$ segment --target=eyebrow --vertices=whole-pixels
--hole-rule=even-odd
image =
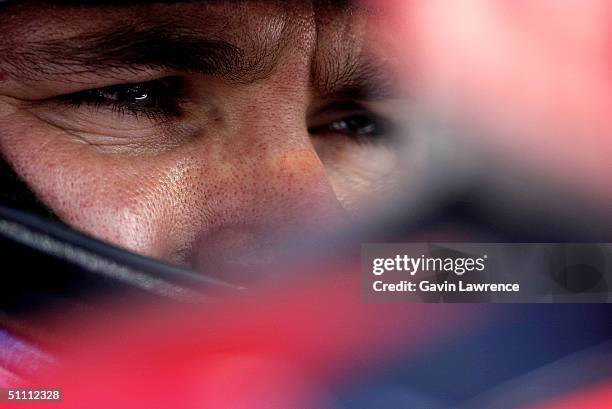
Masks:
[[[325,58],[315,62],[312,71],[313,85],[322,98],[341,98],[361,100],[381,100],[395,96],[397,91],[396,81],[385,66],[368,56],[360,55],[350,57],[344,61],[331,58]]]
[[[15,51],[16,58],[10,63],[28,74],[33,80],[38,77],[77,74],[96,72],[115,68],[135,70],[144,69],[167,69],[219,76],[233,82],[251,82],[264,77],[271,72],[278,58],[278,50],[256,49],[247,50],[229,42],[216,38],[211,38],[204,33],[172,25],[144,28],[126,28],[81,34],[67,38],[29,42]]]

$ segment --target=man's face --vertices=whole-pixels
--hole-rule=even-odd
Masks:
[[[204,269],[212,263],[270,255],[270,250],[289,236],[339,226],[352,216],[360,217],[377,200],[384,199],[396,163],[391,130],[398,114],[381,49],[367,42],[368,12],[331,5],[315,7],[304,2],[217,2],[146,4],[127,6],[55,6],[27,3],[8,7],[0,13],[0,153],[38,197],[64,221],[97,237],[145,255]]]

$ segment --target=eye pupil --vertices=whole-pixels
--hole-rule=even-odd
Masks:
[[[181,79],[169,77],[151,81],[139,83],[126,83],[109,86],[102,88],[92,89],[58,97],[57,100],[78,108],[85,104],[97,109],[102,108],[110,109],[114,113],[122,115],[128,114],[137,117],[144,115],[150,120],[166,120],[180,117],[182,113],[180,104],[184,100],[180,97],[185,93]]]
[[[140,85],[132,85],[128,86],[115,86],[99,90],[97,93],[100,98],[106,100],[119,103],[138,103],[142,104],[151,100],[149,91]]]
[[[129,102],[138,101],[142,102],[148,100],[148,94],[147,90],[145,90],[143,86],[139,85],[135,85],[127,88],[124,92],[125,96],[125,100]]]

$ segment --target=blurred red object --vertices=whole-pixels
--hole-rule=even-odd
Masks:
[[[382,48],[394,47],[400,62],[400,71],[410,92],[438,114],[465,124],[470,129],[479,128],[485,132],[474,132],[481,143],[501,158],[520,167],[524,166],[593,199],[608,202],[612,197],[612,186],[609,182],[612,172],[612,52],[612,3],[604,0],[583,1],[527,0],[428,0],[394,1],[366,0],[381,10],[382,20],[375,20],[371,26]]]
[[[377,373],[393,362],[415,353],[423,344],[459,331],[466,331],[481,319],[478,306],[458,306],[410,304],[385,305],[364,303],[361,299],[358,278],[331,274],[323,279],[275,286],[240,299],[192,308],[169,311],[148,307],[133,314],[120,313],[113,319],[91,325],[97,318],[89,316],[71,326],[70,342],[59,368],[32,382],[31,386],[58,387],[63,389],[64,397],[62,408],[225,408],[335,408],[326,385],[348,382],[354,377]],[[13,407],[25,407],[20,403]]]

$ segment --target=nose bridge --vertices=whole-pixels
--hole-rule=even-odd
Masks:
[[[306,116],[311,98],[311,58],[314,45],[313,26],[303,33],[299,30],[290,35],[299,46],[283,52],[273,73],[263,80],[240,89],[229,108],[231,129],[214,139],[220,144],[214,148],[221,163],[211,171],[223,181],[212,197],[202,197],[214,206],[208,213],[204,229],[199,232],[192,254],[195,267],[207,265],[214,259],[236,258],[236,254],[273,254],[277,244],[286,245],[287,235],[316,233],[342,222],[346,216],[328,180],[325,169],[313,146],[307,129]],[[206,170],[202,170],[202,181],[207,179]],[[208,170],[215,166],[209,163]]]
[[[337,213],[340,207],[327,177],[325,169],[310,140],[305,121],[305,109],[279,109],[279,106],[288,106],[289,102],[284,103],[278,100],[268,105],[260,104],[258,108],[257,123],[247,127],[250,131],[247,137],[242,138],[241,157],[237,164],[237,174],[243,175],[242,188],[248,198],[245,204],[250,207],[246,214],[256,211],[257,216],[268,223],[280,223],[289,225],[305,223],[304,216],[309,214],[311,222]]]
[[[323,166],[310,142],[306,139],[302,144],[290,144],[273,154],[268,164],[261,170],[264,174],[262,180],[270,180],[269,184],[264,182],[257,193],[259,197],[264,197],[270,204],[269,208],[274,210],[276,217],[282,216],[288,221],[297,218],[304,222],[304,216],[312,217],[316,219],[336,210],[339,205],[332,188],[328,181],[327,175]]]
[[[283,224],[304,223],[304,213],[309,213],[313,222],[324,215],[337,215],[341,208],[329,183],[325,169],[314,148],[307,129],[306,118],[312,95],[311,74],[312,56],[316,47],[315,28],[310,16],[299,25],[304,28],[286,34],[297,47],[283,51],[274,72],[265,80],[249,88],[240,104],[240,124],[227,142],[226,153],[237,168],[235,173],[243,178],[238,184],[245,198],[244,205],[249,207],[243,214],[253,216],[254,210],[258,219]]]

